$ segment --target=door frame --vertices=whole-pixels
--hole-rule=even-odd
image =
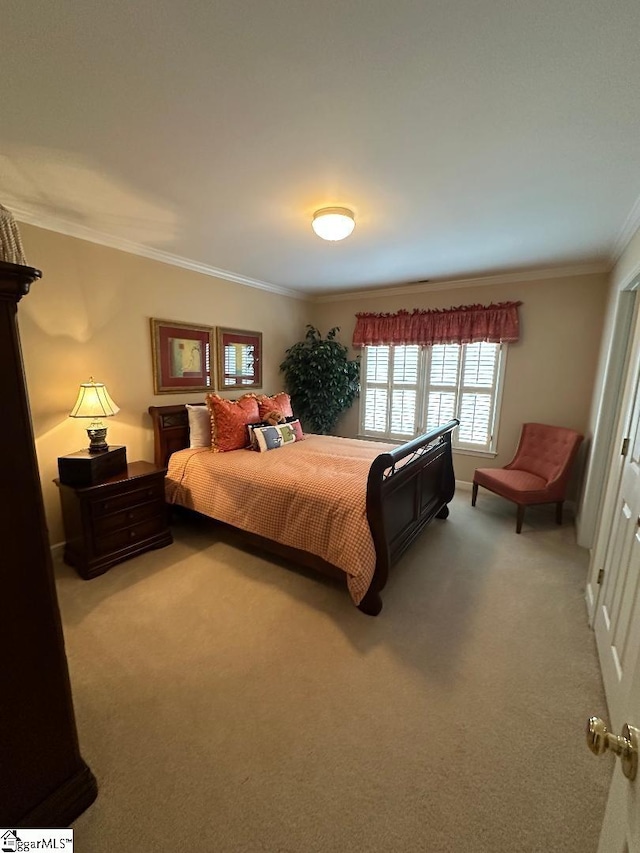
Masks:
[[[593,627],[601,589],[598,577],[604,565],[612,527],[624,458],[621,454],[622,443],[628,432],[634,402],[635,378],[640,366],[640,270],[636,270],[626,285],[617,294],[615,315],[596,432],[590,467],[585,488],[586,492],[581,515],[581,526],[587,526],[593,516],[596,520],[592,529],[595,530],[585,593],[589,624]]]

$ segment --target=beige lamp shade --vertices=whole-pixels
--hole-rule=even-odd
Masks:
[[[81,418],[88,417],[98,419],[115,415],[119,411],[119,407],[114,403],[109,394],[106,387],[103,383],[94,382],[92,377],[89,382],[81,384],[76,402],[69,416]]]

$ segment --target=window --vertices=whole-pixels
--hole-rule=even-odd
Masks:
[[[224,385],[233,385],[254,384],[254,347],[249,345],[237,344],[227,344],[224,349]]]
[[[262,336],[261,332],[244,331],[217,327],[218,378],[219,386],[225,390],[258,388],[262,387],[261,370],[261,360]]]
[[[428,347],[409,345],[364,347],[361,405],[361,431],[363,435],[375,438],[406,440],[457,417],[461,425],[453,434],[453,447],[463,450],[489,452],[495,451],[498,409],[504,364],[504,345],[481,342],[461,345],[451,344]]]

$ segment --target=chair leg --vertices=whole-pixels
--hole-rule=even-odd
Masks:
[[[563,517],[563,501],[556,502],[556,522],[558,525],[562,525]]]
[[[478,490],[478,484],[475,482],[473,482],[472,491],[472,501],[471,503],[472,507],[475,507]]]
[[[517,514],[516,533],[519,534],[521,533],[522,526],[524,518],[525,506],[518,504],[517,507]]]

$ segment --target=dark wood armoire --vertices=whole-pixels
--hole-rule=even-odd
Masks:
[[[33,268],[0,261],[0,595],[0,827],[66,827],[93,802],[97,794],[96,780],[80,755],[42,494],[20,346],[17,318],[18,303],[41,273]]]

